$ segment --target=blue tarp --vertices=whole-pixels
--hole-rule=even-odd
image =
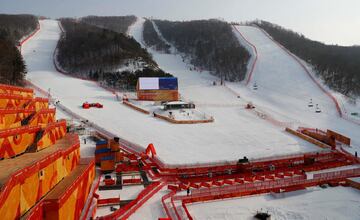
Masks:
[[[96,142],[96,145],[102,145],[107,144],[107,140],[100,140]]]
[[[105,156],[107,157],[103,157],[102,156],[101,161],[111,160],[114,160],[114,156]]]
[[[95,154],[106,153],[106,152],[110,152],[112,150],[109,148],[105,148],[101,149],[95,150]]]
[[[162,77],[160,78],[159,79],[159,89],[162,90],[177,90],[178,88],[178,83],[177,78],[173,77]]]

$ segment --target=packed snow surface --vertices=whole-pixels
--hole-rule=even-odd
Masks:
[[[252,48],[245,42],[243,37],[255,46],[257,50],[258,58],[249,85],[245,86],[241,83],[228,83],[229,87],[243,95],[247,99],[252,100],[257,105],[269,108],[272,114],[280,116],[286,115],[288,117],[283,119],[301,125],[325,129],[331,129],[339,132],[352,138],[353,145],[360,146],[360,125],[340,118],[336,110],[334,102],[315,84],[296,60],[290,56],[266,34],[256,27],[244,26],[234,26],[244,36],[242,37],[237,31],[234,31],[240,42],[250,49]],[[317,103],[322,113],[315,113],[315,108]],[[314,107],[307,107],[311,99]],[[254,91],[253,86],[256,83],[258,89]],[[254,50],[250,51],[254,54]],[[310,71],[312,70],[307,66]]]
[[[215,117],[215,122],[207,124],[185,125],[175,125],[138,112],[120,103],[115,98],[113,94],[101,88],[95,83],[66,76],[56,72],[53,65],[52,55],[59,37],[60,31],[56,20],[41,20],[41,31],[22,48],[28,71],[27,78],[37,85],[45,90],[49,89],[53,97],[72,111],[105,128],[111,132],[132,142],[139,144],[145,148],[150,143],[154,143],[158,155],[166,164],[180,164],[235,160],[246,156],[250,158],[257,158],[311,151],[316,151],[316,147],[284,132],[282,129],[275,127],[242,107],[238,104],[245,104],[244,100],[238,99],[230,90],[222,86],[213,86],[212,82],[218,79],[205,72],[201,73],[190,71],[187,65],[183,63],[180,55],[172,55],[153,52],[154,59],[159,63],[160,67],[178,77],[180,90],[182,96],[196,103],[203,103],[202,111]],[[141,42],[143,20],[139,19],[131,28],[129,33]],[[82,109],[81,104],[86,101],[91,102],[98,102],[104,105],[104,109]]]
[[[277,198],[269,194],[258,196],[249,197],[237,199],[225,200],[203,203],[199,203],[188,205],[189,211],[194,218],[198,220],[205,219],[210,220],[214,219],[238,220],[236,219],[251,220],[258,211],[267,212],[271,215],[271,219],[282,220],[310,220],[314,219],[323,220],[352,220],[359,219],[360,213],[360,191],[349,187],[340,187],[329,188],[323,189],[319,187],[293,192],[285,193],[282,198]]]
[[[199,109],[215,118],[215,123],[190,125],[175,125],[135,111],[116,100],[113,94],[99,87],[96,83],[66,76],[59,73],[54,69],[52,55],[60,34],[57,22],[50,20],[42,20],[40,32],[23,47],[23,53],[28,69],[27,77],[36,85],[50,92],[55,99],[75,113],[80,115],[116,134],[130,141],[141,145],[145,148],[150,143],[154,144],[160,158],[167,164],[181,164],[235,160],[242,157],[257,158],[319,150],[314,146],[286,133],[282,129],[271,124],[252,112],[243,108],[247,101],[252,101],[257,108],[269,114],[274,118],[298,125],[304,125],[326,129],[330,128],[351,137],[354,146],[360,146],[360,127],[338,117],[334,104],[310,79],[294,60],[257,28],[238,26],[238,30],[258,48],[258,61],[250,85],[245,87],[243,83],[227,83],[227,86],[214,86],[213,82],[219,79],[205,72],[190,71],[190,65],[185,64],[179,54],[163,54],[150,49],[155,60],[162,69],[178,77],[181,96],[187,101],[193,101]],[[351,188],[338,187],[325,189],[317,188],[283,194],[285,198],[276,198],[270,195],[264,195],[224,201],[189,205],[189,210],[196,219],[251,219],[256,212],[261,210],[270,212],[273,219],[357,219],[360,214],[360,192]],[[155,219],[166,216],[161,207],[161,198],[166,192],[162,190],[149,200],[133,215],[131,219]],[[133,199],[143,186],[139,186],[119,191],[109,191],[101,195],[105,197],[119,196],[123,199]],[[142,35],[143,19],[139,19],[130,29],[128,33],[143,45]],[[103,109],[82,109],[81,106],[84,101],[98,102],[104,105]],[[82,146],[82,154],[90,155],[94,147],[90,142]],[[310,99],[321,108],[322,113],[317,114],[307,105]],[[99,208],[98,216],[109,212],[108,208]],[[256,82],[259,90],[253,90],[252,85]],[[246,43],[239,35],[240,42]],[[59,116],[64,116],[61,111]]]

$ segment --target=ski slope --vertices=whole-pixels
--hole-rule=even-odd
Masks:
[[[241,43],[247,47],[254,56],[255,52],[250,43],[256,48],[257,54],[257,60],[248,87],[241,83],[228,83],[228,86],[241,94],[248,99],[252,100],[256,105],[271,109],[272,114],[280,116],[286,115],[289,118],[283,120],[296,122],[296,124],[327,129],[332,129],[349,136],[352,138],[354,145],[360,146],[360,126],[356,124],[340,118],[334,102],[315,84],[297,61],[287,53],[268,36],[258,28],[249,26],[235,26],[235,34]],[[318,104],[322,112],[320,114],[315,112],[315,107],[307,107],[311,98],[314,105]],[[258,85],[258,90],[253,89],[254,82]]]
[[[52,57],[60,32],[57,21],[49,20],[41,20],[41,31],[23,47],[23,53],[28,69],[27,78],[36,85],[46,90],[50,89],[52,96],[62,104],[74,112],[86,118],[90,121],[125,139],[138,144],[145,148],[149,143],[153,143],[161,160],[167,164],[188,164],[227,161],[236,160],[243,157],[256,158],[319,150],[316,147],[288,134],[240,107],[229,107],[224,104],[239,104],[239,100],[230,91],[223,87],[212,86],[211,82],[217,79],[207,73],[191,72],[178,55],[153,53],[154,58],[164,70],[179,77],[180,92],[186,99],[190,99],[196,102],[215,103],[217,107],[202,107],[202,111],[215,117],[215,122],[208,124],[186,125],[176,125],[139,113],[116,101],[114,95],[103,89],[93,82],[74,78],[57,73],[54,68]],[[128,32],[141,42],[137,37],[142,31],[143,20],[138,20]],[[99,102],[104,105],[104,109],[91,109],[85,110],[80,107],[84,101],[93,102]]]
[[[236,199],[216,201],[212,202],[191,204],[187,206],[190,212],[194,218],[199,220],[204,219],[210,220],[221,219],[233,220],[237,219],[248,220],[253,219],[253,216],[259,211],[271,213],[271,219],[282,220],[310,220],[314,219],[323,220],[350,220],[359,219],[360,213],[360,191],[350,187],[340,187],[329,188],[323,189],[319,187],[315,187],[300,191],[284,193],[283,197],[277,198],[269,194],[257,196],[253,196]]]

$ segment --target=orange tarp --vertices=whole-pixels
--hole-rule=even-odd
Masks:
[[[0,109],[0,129],[2,129],[13,128],[22,126],[21,122],[26,118],[32,115],[32,114],[36,114],[34,110],[27,110],[20,108],[16,108],[14,109]],[[38,124],[34,124],[32,125],[36,125]]]
[[[11,129],[0,131],[0,158],[8,158],[13,157],[26,151],[34,142],[37,132],[40,131],[41,127],[39,126],[23,126],[23,127]]]
[[[2,84],[0,84],[0,94],[9,94],[20,95],[24,97],[27,97],[32,98],[34,93],[33,90],[33,89],[26,88],[14,86]]]
[[[78,152],[80,147],[78,136],[73,134],[67,134],[64,138],[58,141],[54,146],[35,153],[28,153],[15,158],[1,161],[0,166],[0,184],[1,188],[0,195],[0,216],[10,215],[8,219],[13,219],[18,218],[26,212],[32,207],[46,194],[69,173],[73,170],[67,170],[65,160],[68,156],[74,152]],[[80,158],[74,158],[74,163],[71,169],[75,168]],[[79,154],[73,154],[77,156]]]
[[[74,169],[74,171],[59,184],[44,198],[43,207],[43,219],[49,219],[53,220],[60,219],[79,219],[83,208],[90,191],[91,185],[95,177],[95,164],[94,160],[86,161],[81,161],[79,165]]]
[[[24,97],[20,95],[6,94],[0,94],[0,109],[20,108],[24,108],[27,105],[32,101],[32,98],[28,97]]]

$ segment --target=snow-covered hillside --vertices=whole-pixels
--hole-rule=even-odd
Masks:
[[[51,20],[41,20],[41,31],[23,47],[23,53],[28,69],[27,78],[37,86],[49,91],[54,98],[73,112],[125,139],[145,147],[150,143],[154,144],[159,158],[167,164],[190,164],[236,160],[245,156],[252,158],[260,158],[320,150],[319,148],[285,132],[281,126],[277,126],[244,107],[251,100],[259,111],[264,112],[275,120],[287,122],[295,126],[302,125],[327,129],[331,128],[351,137],[355,146],[360,146],[360,126],[342,119],[338,116],[333,102],[315,85],[294,60],[258,29],[250,27],[236,27],[257,48],[258,60],[249,86],[239,83],[226,82],[226,86],[212,85],[220,80],[205,71],[199,72],[190,70],[190,66],[184,62],[180,54],[164,54],[150,49],[154,59],[162,69],[178,77],[181,96],[187,101],[193,101],[199,110],[214,117],[215,122],[207,124],[183,125],[172,124],[138,112],[120,103],[112,93],[100,87],[97,83],[70,77],[58,73],[53,66],[53,54],[60,32],[57,21]],[[358,193],[350,188],[334,188],[325,189],[313,188],[306,191],[286,194],[286,199],[276,199],[268,195],[226,201],[220,204],[215,202],[189,205],[190,212],[198,219],[247,219],[258,210],[264,207],[277,219],[325,219],[334,215],[337,220],[342,212],[351,213],[349,220],[358,215]],[[132,217],[136,219],[144,219],[144,216],[154,219],[165,216],[161,206],[161,197],[167,193],[165,188],[144,204]],[[130,28],[128,33],[144,46],[142,38],[143,19],[139,19]],[[86,101],[103,103],[104,109],[82,109],[81,104]],[[307,107],[310,98],[321,107],[322,113],[314,113],[315,109]],[[123,198],[132,198],[138,191],[126,190],[120,193]],[[92,152],[86,147],[94,147],[89,145],[82,145],[82,156],[91,156]],[[256,81],[259,90],[253,90],[253,85]],[[109,192],[109,197],[113,195],[117,196],[118,192]],[[101,210],[100,214],[108,213],[108,210]],[[242,43],[246,43],[239,34],[238,36]]]
[[[241,94],[246,98],[252,100],[255,104],[266,108],[270,108],[270,112],[275,115],[281,116],[285,115],[289,117],[286,120],[313,127],[335,130],[350,136],[356,146],[360,146],[360,127],[359,125],[340,118],[334,103],[311,79],[300,65],[280,47],[258,28],[247,26],[236,26],[235,28],[242,34],[240,35],[237,31],[233,31],[238,37],[241,43],[247,44],[244,38],[256,47],[257,51],[257,60],[250,82],[247,87],[242,84],[234,83],[227,83],[230,87]],[[322,112],[319,114],[315,112],[315,107],[317,103]],[[308,107],[311,98],[314,107]],[[258,89],[254,91],[253,86],[256,82]],[[247,45],[247,49],[252,47]]]
[[[210,124],[186,125],[174,125],[137,112],[119,103],[111,93],[101,88],[95,83],[88,81],[73,78],[57,73],[53,67],[52,54],[59,36],[60,31],[56,21],[44,20],[41,24],[41,31],[23,48],[25,60],[29,70],[28,77],[33,83],[46,90],[50,89],[51,94],[64,105],[76,113],[105,128],[111,132],[130,141],[137,143],[145,147],[150,143],[154,143],[160,158],[166,163],[170,164],[207,162],[236,160],[245,156],[252,158],[267,157],[282,154],[290,154],[317,150],[316,147],[286,133],[280,129],[273,126],[252,113],[245,110],[239,103],[245,104],[224,87],[212,86],[212,82],[217,79],[205,72],[200,74],[196,72],[189,71],[187,66],[183,63],[180,56],[154,53],[154,58],[163,69],[179,77],[180,91],[185,98],[196,102],[208,104],[201,110],[215,117],[215,122]],[[141,42],[142,19],[131,27],[129,33]],[[84,110],[80,107],[84,101],[102,103],[105,108]]]

